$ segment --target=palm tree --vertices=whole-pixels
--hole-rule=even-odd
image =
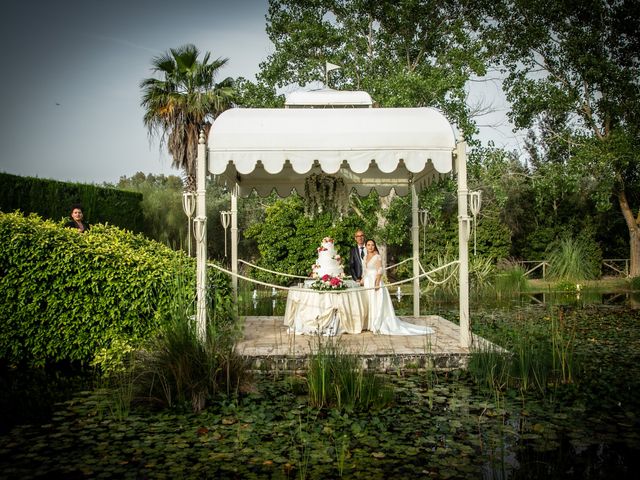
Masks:
[[[162,79],[150,78],[144,79],[140,84],[142,95],[141,107],[145,108],[144,121],[150,136],[160,135],[160,146],[166,144],[173,161],[172,166],[183,170],[186,177],[186,190],[195,191],[195,182],[197,151],[199,132],[202,127],[207,135],[211,125],[210,121],[230,106],[235,93],[232,78],[227,78],[218,84],[214,81],[219,70],[227,63],[228,59],[220,58],[210,61],[210,53],[206,52],[201,62],[198,61],[199,51],[193,44],[187,44],[164,53],[152,60],[153,72],[162,74]]]

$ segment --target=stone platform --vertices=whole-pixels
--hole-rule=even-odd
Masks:
[[[359,356],[366,368],[387,371],[410,369],[426,369],[447,370],[467,367],[471,349],[460,346],[459,326],[439,316],[432,315],[417,317],[400,317],[403,321],[432,327],[436,333],[430,335],[408,336],[375,335],[367,331],[357,335],[345,334],[335,337],[321,337],[317,336],[288,334],[282,316],[244,316],[244,336],[237,346],[238,353],[249,358],[254,370],[291,371],[304,370],[309,354],[317,350],[319,345],[331,342],[338,347],[341,352]],[[494,347],[489,342],[473,334],[473,342],[475,346]]]

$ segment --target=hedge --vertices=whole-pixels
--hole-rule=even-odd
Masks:
[[[25,217],[18,213],[0,214],[0,359],[13,364],[43,365],[60,361],[90,362],[99,349],[109,348],[111,342],[124,339],[132,343],[147,337],[154,331],[179,299],[185,305],[193,305],[195,290],[195,267],[193,259],[145,237],[112,226],[94,225],[86,234],[64,227],[64,223],[45,220],[35,214]],[[217,299],[230,297],[228,279],[214,274],[211,281],[217,286]],[[176,281],[181,278],[190,281]]]
[[[69,217],[72,205],[78,203],[82,204],[85,220],[91,223],[107,223],[137,232],[143,231],[144,223],[141,204],[143,197],[141,193],[127,191],[87,184],[73,183],[0,173],[0,211],[9,212],[20,210],[26,213],[36,213],[43,217],[58,220],[63,217]]]

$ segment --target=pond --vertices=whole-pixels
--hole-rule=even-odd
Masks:
[[[550,291],[536,292],[530,292],[499,296],[494,293],[478,294],[472,295],[470,301],[470,310],[494,310],[507,311],[532,305],[548,306],[561,305],[580,307],[592,305],[627,306],[634,307],[640,305],[640,292],[630,291],[603,291],[595,289],[576,292]],[[244,289],[239,295],[239,315],[260,316],[283,316],[286,305],[286,291],[259,287],[252,290]],[[457,317],[458,308],[457,299],[435,297],[431,295],[422,295],[420,302],[421,314],[438,314],[448,318],[448,314],[454,312]],[[413,312],[413,295],[406,291],[395,289],[391,297],[397,314],[411,316]]]
[[[472,322],[477,333],[512,348],[524,337],[536,349],[548,340],[549,324],[557,321],[570,336],[575,363],[572,380],[561,383],[551,379],[529,389],[485,384],[471,371],[409,371],[383,375],[394,388],[394,402],[382,408],[365,411],[310,407],[303,376],[295,375],[256,375],[253,388],[239,398],[219,399],[197,416],[184,407],[163,411],[134,408],[129,415],[114,415],[105,391],[89,388],[77,392],[64,402],[53,407],[50,417],[23,424],[0,436],[0,477],[5,478],[125,478],[322,478],[385,479],[389,478],[580,479],[636,478],[640,460],[640,329],[640,313],[601,295],[600,300],[584,304],[582,298],[557,297],[554,307],[545,295],[545,304],[523,297],[504,308],[490,307],[472,310]],[[283,313],[284,298],[266,291],[257,297],[259,308]],[[396,308],[411,308],[411,296],[402,296]],[[455,305],[446,302],[436,307],[455,316]]]

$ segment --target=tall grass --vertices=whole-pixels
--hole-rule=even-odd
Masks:
[[[586,241],[569,237],[562,238],[555,248],[551,250],[547,256],[549,263],[549,267],[547,274],[549,279],[574,282],[593,279],[599,277],[599,262],[594,262],[589,252],[589,246]]]
[[[328,407],[346,411],[365,410],[372,408],[379,408],[390,403],[393,399],[394,394],[390,383],[383,377],[365,369],[358,355],[346,353],[336,340],[317,337],[314,352],[310,355],[307,373],[307,382],[310,405],[319,408]]]
[[[546,325],[535,325],[523,317],[517,328],[512,330],[503,329],[497,338],[492,339],[495,343],[503,346],[507,351],[503,352],[490,345],[480,345],[475,348],[469,363],[469,371],[479,384],[486,386],[498,396],[511,388],[518,390],[522,393],[535,391],[543,396],[547,395],[550,386],[575,382],[574,373],[577,368],[577,360],[574,353],[575,333],[566,326],[563,309],[557,312],[551,312]]]
[[[169,320],[160,333],[146,345],[145,349],[136,352],[133,368],[136,373],[136,398],[149,403],[165,407],[169,407],[189,402],[194,412],[200,412],[209,400],[220,394],[231,396],[237,393],[246,382],[247,363],[235,351],[233,345],[221,330],[209,325],[204,341],[199,338],[195,322],[188,318],[176,318]]]
[[[189,404],[195,413],[203,410],[208,401],[220,395],[232,396],[238,393],[249,381],[247,361],[235,351],[235,342],[238,330],[228,301],[215,294],[213,300],[215,304],[211,310],[204,340],[200,338],[193,313],[194,305],[177,295],[170,311],[164,319],[158,333],[130,355],[126,367],[126,373],[118,377],[123,379],[118,388],[125,393],[131,388],[131,398],[135,402],[162,407],[173,407],[180,404]],[[178,285],[184,279],[177,278]]]
[[[576,365],[574,352],[575,328],[570,329],[566,326],[565,319],[565,313],[563,309],[560,309],[557,316],[551,316],[551,328],[552,340],[553,358],[552,362],[553,370],[557,372],[556,379],[562,383],[573,383],[574,379],[574,372]]]
[[[494,282],[494,288],[498,298],[505,296],[507,297],[519,294],[528,290],[528,280],[525,274],[525,269],[520,265],[514,262],[506,261],[500,267],[499,272],[495,275]]]

